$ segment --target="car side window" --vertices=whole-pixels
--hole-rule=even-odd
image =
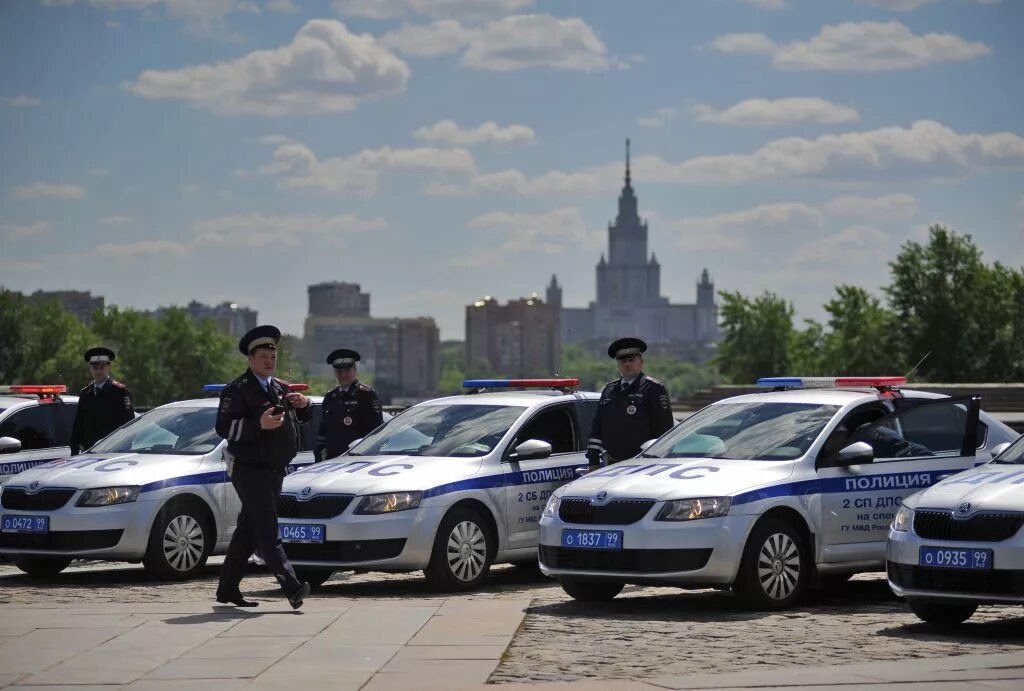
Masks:
[[[955,456],[960,454],[966,432],[967,416],[962,404],[949,400],[940,400],[910,407],[856,431],[852,441],[865,441],[873,447],[875,460],[902,460],[943,456]]]
[[[0,424],[0,436],[7,436],[16,438],[20,440],[24,451],[49,448],[57,446],[53,438],[53,417],[51,405],[35,405],[17,411],[12,414]]]
[[[77,408],[77,403],[59,402],[54,404],[55,416],[55,422],[54,441],[56,446],[68,446],[70,442],[70,437]]]
[[[876,403],[872,403],[856,408],[848,413],[842,420],[829,434],[825,440],[819,453],[819,463],[834,457],[841,449],[855,441],[854,435],[857,430],[864,429],[872,423],[886,416],[889,412],[882,406]]]
[[[568,406],[560,406],[540,411],[517,434],[515,444],[531,439],[536,439],[548,442],[552,447],[552,454],[569,453],[577,451],[576,430],[572,413]]]
[[[599,400],[577,400],[574,405],[578,422],[578,442],[581,448],[586,448],[588,438],[597,409],[599,404]]]

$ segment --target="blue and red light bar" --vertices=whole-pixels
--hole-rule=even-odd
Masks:
[[[290,383],[286,385],[291,392],[299,392],[306,391],[310,388],[308,384],[300,383]],[[227,384],[206,384],[202,387],[204,392],[219,392],[226,388]]]
[[[554,378],[550,379],[468,379],[463,382],[463,388],[561,388],[579,386],[580,382],[578,378]]]
[[[772,388],[844,388],[848,387],[859,388],[865,387],[869,388],[886,389],[905,385],[907,381],[906,377],[898,376],[849,376],[845,377],[772,377],[758,378],[757,387]]]

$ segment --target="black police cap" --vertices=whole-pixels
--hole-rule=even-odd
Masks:
[[[239,350],[243,355],[248,355],[255,349],[259,347],[272,347],[274,350],[281,336],[281,333],[279,329],[271,325],[263,325],[255,328],[246,333],[239,342]]]
[[[359,353],[350,349],[337,349],[329,354],[326,359],[327,363],[332,365],[336,369],[340,369],[352,367],[357,362],[361,359]]]
[[[89,363],[108,363],[114,360],[116,356],[113,350],[105,347],[95,347],[88,350],[84,353],[84,360]]]
[[[647,344],[639,338],[628,337],[618,339],[610,345],[607,352],[610,358],[615,358],[626,355],[641,354],[647,351]]]

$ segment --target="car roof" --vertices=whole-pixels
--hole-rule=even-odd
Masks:
[[[543,389],[539,390],[491,391],[472,394],[465,394],[433,399],[418,403],[415,407],[433,405],[483,405],[531,407],[536,405],[558,401],[593,400],[599,400],[600,393],[585,391],[568,393],[556,390]]]
[[[804,389],[771,390],[722,399],[714,404],[732,403],[769,402],[804,403],[841,406],[854,405],[885,399],[882,393],[872,388],[810,388]],[[900,393],[906,398],[929,399],[946,398],[941,394],[903,388]]]
[[[0,396],[0,408],[5,409],[9,409],[30,404],[37,403],[40,399],[34,394],[6,394]],[[59,396],[64,402],[73,403],[77,403],[79,396],[65,395]]]

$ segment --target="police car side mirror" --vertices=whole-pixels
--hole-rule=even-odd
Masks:
[[[857,441],[841,449],[837,455],[837,465],[844,466],[854,465],[873,462],[873,447],[869,444],[862,441]]]
[[[0,454],[14,453],[21,450],[21,441],[15,438],[5,436],[0,438]]]
[[[552,447],[550,443],[541,440],[531,439],[523,442],[516,446],[513,452],[509,457],[509,460],[518,461],[547,458],[552,454]]]
[[[1008,441],[994,446],[991,450],[991,457],[994,458],[999,455],[1011,445]]]

